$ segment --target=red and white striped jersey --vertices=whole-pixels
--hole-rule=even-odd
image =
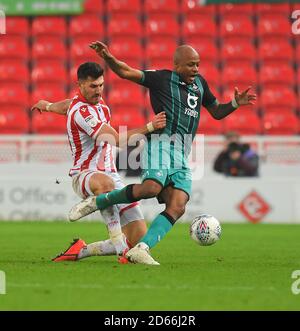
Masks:
[[[110,120],[111,116],[109,107],[105,103],[101,97],[100,103],[93,105],[89,104],[79,91],[78,94],[74,97],[67,114],[67,129],[69,141],[74,162],[73,161],[73,166],[70,170],[69,175],[73,176],[84,170],[95,170],[111,172],[116,172],[116,169],[113,157],[112,146],[106,142],[97,142],[95,139],[99,131],[104,123],[110,125]]]

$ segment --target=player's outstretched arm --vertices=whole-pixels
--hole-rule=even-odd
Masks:
[[[66,115],[69,107],[71,103],[72,99],[67,99],[53,103],[50,102],[45,100],[39,100],[36,104],[32,106],[31,111],[38,110],[40,113],[45,112],[52,112],[57,114]]]
[[[256,99],[256,94],[249,93],[251,87],[248,87],[245,91],[241,92],[240,93],[237,87],[235,87],[234,98],[232,101],[226,104],[222,104],[216,103],[211,106],[207,107],[207,109],[212,116],[214,118],[218,120],[225,118],[227,116],[237,109],[238,107],[248,105],[252,105],[255,103]]]
[[[141,81],[142,77],[143,76],[142,71],[133,68],[128,65],[124,62],[122,62],[115,58],[110,52],[107,46],[103,43],[99,41],[95,41],[90,44],[89,47],[96,51],[97,54],[102,58],[103,58],[108,65],[119,77],[138,83]]]
[[[162,129],[166,126],[166,116],[165,112],[161,112],[155,116],[153,120],[143,127],[126,131],[119,134],[116,130],[107,124],[103,124],[101,128],[95,138],[98,143],[103,142],[107,142],[112,145],[116,145],[121,147],[126,145],[129,139],[133,136],[138,134],[141,135],[145,135],[152,132],[157,130]]]

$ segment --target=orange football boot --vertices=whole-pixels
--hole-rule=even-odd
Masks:
[[[125,249],[122,253],[122,255],[118,256],[118,262],[121,264],[128,264],[129,262],[129,260],[125,257],[127,256],[125,256],[129,249],[128,247],[127,249]]]
[[[67,261],[76,261],[80,252],[81,249],[86,246],[86,243],[81,239],[74,239],[67,250],[59,255],[52,259],[52,261],[56,262]]]

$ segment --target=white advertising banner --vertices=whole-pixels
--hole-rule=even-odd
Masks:
[[[205,179],[194,181],[192,195],[182,220],[189,222],[195,217],[202,213],[212,214],[223,222],[229,222],[300,223],[300,180],[288,178],[284,179],[230,179],[221,178]],[[13,221],[22,220],[66,220],[69,210],[79,199],[72,190],[70,177],[62,178],[58,182],[51,177],[35,177],[31,175],[27,177],[0,177],[0,220],[9,220]],[[159,205],[155,199],[143,200],[141,204],[146,220],[150,221],[163,209],[163,205]],[[87,219],[101,219],[100,213],[95,213]]]

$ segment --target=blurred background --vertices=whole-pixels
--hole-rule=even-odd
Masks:
[[[113,55],[135,67],[153,69],[172,68],[172,55],[178,44],[190,44],[200,53],[200,72],[207,80],[211,89],[221,102],[229,102],[232,98],[235,85],[241,90],[251,85],[258,95],[256,106],[239,109],[223,121],[215,121],[203,108],[198,133],[204,135],[204,178],[194,182],[193,196],[185,217],[186,221],[203,211],[213,213],[218,218],[225,221],[278,222],[300,222],[300,83],[300,35],[292,33],[292,13],[300,9],[300,3],[284,1],[257,3],[238,1],[234,3],[215,2],[206,4],[198,0],[131,0],[41,1],[0,1],[0,7],[6,14],[6,33],[0,36],[0,219],[65,219],[67,210],[75,201],[67,174],[71,163],[71,157],[66,137],[65,117],[52,114],[31,113],[28,108],[40,99],[55,101],[74,96],[76,89],[76,71],[79,63],[100,60],[87,45],[94,40],[101,40],[107,43]],[[135,84],[119,79],[106,67],[105,76],[105,99],[112,111],[112,126],[127,125],[129,129],[143,125],[151,118],[152,112],[147,91]],[[243,169],[239,171],[246,163],[246,155],[256,155],[256,170],[250,174]],[[239,136],[238,145],[228,151],[228,132]],[[144,203],[145,217],[151,219],[155,202],[150,200]],[[220,153],[227,152],[228,159],[216,170],[215,163]],[[131,177],[139,173],[130,171]],[[216,204],[216,194],[221,195]],[[300,32],[300,23],[295,30]]]

